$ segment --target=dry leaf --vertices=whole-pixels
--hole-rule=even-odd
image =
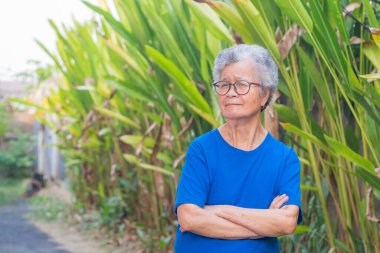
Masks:
[[[176,168],[181,161],[185,158],[185,154],[182,155],[175,160],[173,164],[173,168]]]
[[[354,3],[352,3],[346,6],[345,8],[345,12],[343,12],[343,14],[345,17],[346,19],[348,15],[347,12],[350,13],[354,11],[355,9],[360,8],[361,4],[356,2]]]
[[[372,213],[372,210],[374,210],[373,203],[371,200],[372,199],[373,191],[373,187],[369,187],[367,191],[366,200],[367,204],[366,209],[366,215],[369,220],[374,222],[376,223],[380,223],[380,217],[377,216],[376,213]],[[379,177],[380,179],[380,168],[377,168],[375,169],[377,177]]]
[[[361,44],[363,40],[361,38],[354,36],[352,38],[351,36],[350,42],[352,45]]]
[[[296,43],[298,36],[298,26],[297,24],[293,24],[292,26],[287,32],[282,39],[278,42],[278,46],[281,56],[282,60],[284,60],[287,56],[288,55],[290,50],[295,43]]]

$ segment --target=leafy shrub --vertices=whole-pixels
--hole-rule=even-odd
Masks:
[[[7,112],[6,107],[4,104],[0,103],[0,140],[6,133],[8,129],[9,116]]]
[[[33,149],[34,145],[35,137],[30,135],[21,133],[18,131],[16,131],[16,139],[10,141],[8,145],[9,147],[7,151],[0,151],[0,176],[12,178],[26,177],[31,175],[35,157],[34,158]]]

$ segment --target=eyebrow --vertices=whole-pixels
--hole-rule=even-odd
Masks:
[[[237,75],[231,75],[234,77],[238,79],[244,79],[244,77]],[[220,79],[223,81],[227,79],[227,77],[222,78],[224,79]]]

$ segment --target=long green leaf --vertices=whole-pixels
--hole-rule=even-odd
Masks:
[[[104,17],[114,30],[120,34],[122,36],[129,42],[133,44],[138,44],[136,39],[130,32],[126,30],[122,24],[114,18],[111,14],[104,10],[94,5],[87,1],[82,1],[84,4],[90,8]]]
[[[340,155],[347,159],[348,160],[368,170],[369,171],[374,173],[374,165],[368,160],[355,152],[345,145],[334,139],[326,135],[325,134],[325,138],[328,143],[331,147],[333,149]]]
[[[377,177],[376,174],[372,173],[369,171],[360,167],[356,167],[356,171],[355,174],[364,181],[368,183],[368,184],[372,186],[376,189],[380,190],[380,178]]]
[[[177,86],[180,90],[184,96],[188,98],[192,104],[197,105],[195,106],[207,113],[211,113],[211,109],[205,100],[201,95],[197,89],[195,85],[192,84],[180,70],[177,66],[159,52],[152,47],[146,46],[146,50],[149,57],[162,69],[171,76]]]
[[[320,140],[315,136],[289,123],[280,123],[283,128],[302,137],[304,137],[309,140],[330,155],[334,157],[335,157],[335,154],[333,150],[327,146]]]
[[[125,116],[118,113],[104,108],[98,107],[96,107],[96,110],[104,115],[112,117],[132,127],[136,129],[140,129],[140,126],[137,124],[132,120]]]
[[[313,22],[310,16],[304,6],[300,0],[275,0],[275,1],[279,8],[298,24],[305,28],[308,33],[311,33],[313,30]]]
[[[209,6],[201,4],[196,3],[191,0],[186,0],[186,2],[190,7],[193,12],[196,16],[203,24],[207,24],[207,30],[217,38],[221,40],[223,40],[232,43],[234,42],[233,38],[231,34],[226,27],[221,21],[219,18]]]

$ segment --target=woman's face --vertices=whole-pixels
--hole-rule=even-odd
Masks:
[[[218,100],[219,104],[222,114],[226,120],[236,119],[249,118],[260,113],[261,106],[264,106],[268,98],[269,94],[268,90],[265,91],[262,97],[260,96],[259,91],[260,87],[255,85],[251,85],[248,93],[244,95],[237,94],[232,85],[227,94],[222,96],[218,95]],[[222,80],[230,83],[234,83],[238,80],[244,80],[249,82],[260,83],[260,81],[254,67],[254,65],[251,60],[248,59],[243,61],[237,62],[226,66],[222,71],[220,77],[220,81]]]

